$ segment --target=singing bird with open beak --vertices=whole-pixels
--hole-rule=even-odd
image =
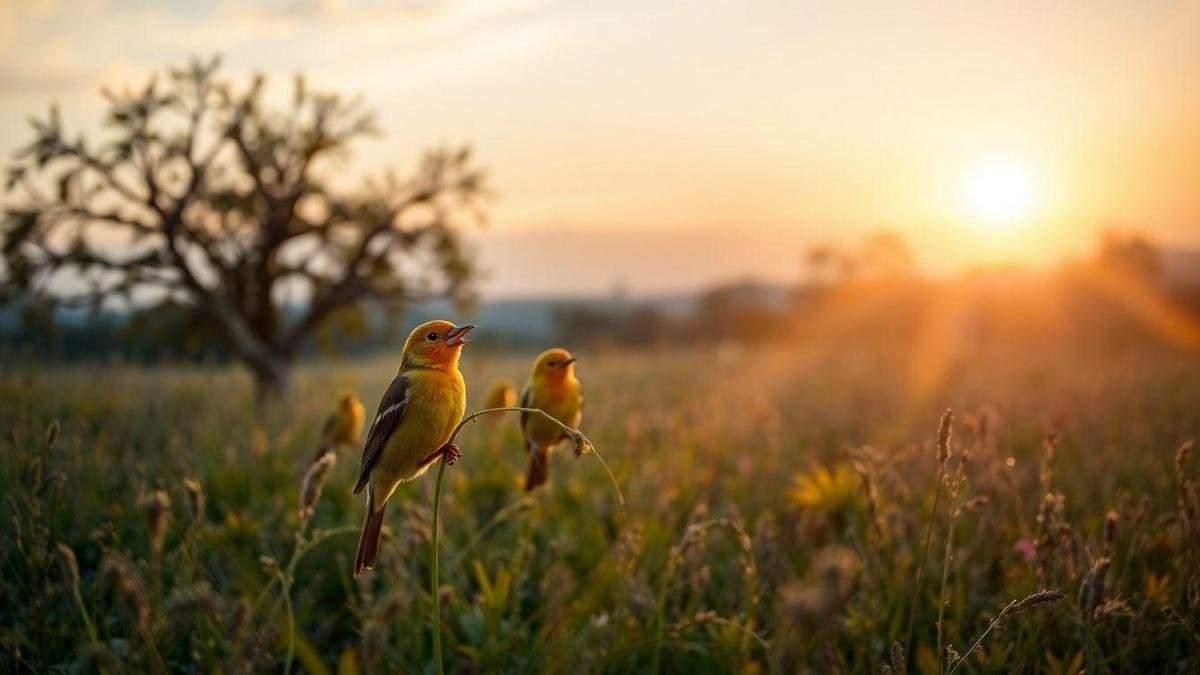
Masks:
[[[576,359],[566,349],[554,348],[541,353],[535,361],[521,400],[521,407],[541,409],[557,420],[574,429],[579,427],[582,417],[583,398],[582,387],[574,372]],[[530,463],[525,486],[526,491],[531,491],[547,481],[550,451],[566,438],[564,430],[541,416],[523,412],[521,416],[521,426]]]
[[[398,373],[384,394],[368,433],[362,456],[361,469],[354,495],[367,488],[367,510],[354,562],[354,575],[373,567],[377,561],[386,504],[399,483],[412,480],[426,471],[443,454],[451,464],[461,456],[459,449],[448,443],[454,428],[461,420],[466,408],[466,386],[458,365],[462,347],[469,342],[465,336],[475,325],[456,327],[452,322],[437,320],[421,324],[414,329],[406,341]]]

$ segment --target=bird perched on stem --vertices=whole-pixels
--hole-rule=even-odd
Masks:
[[[458,363],[462,348],[467,342],[466,335],[474,325],[455,327],[454,323],[438,320],[424,323],[415,328],[406,341],[398,373],[383,396],[364,445],[360,474],[354,490],[355,495],[367,488],[367,510],[354,562],[354,575],[374,566],[377,560],[386,503],[400,483],[411,480],[422,474],[437,458],[444,456],[452,465],[461,455],[459,449],[447,441],[462,417],[466,406],[466,388]]]
[[[337,403],[337,407],[327,418],[322,429],[320,444],[312,462],[319,461],[326,452],[336,451],[342,447],[357,444],[360,440],[364,422],[364,408],[356,395],[351,392],[345,392],[340,395]]]
[[[529,380],[522,395],[521,407],[541,409],[570,428],[578,428],[581,422],[583,401],[582,387],[574,372],[576,359],[566,349],[554,348],[543,352],[535,360]],[[549,457],[551,450],[567,437],[563,429],[538,415],[522,412],[521,417],[521,426],[530,463],[525,486],[526,491],[531,491],[547,481]]]

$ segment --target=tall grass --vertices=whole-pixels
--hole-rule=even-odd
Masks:
[[[395,366],[388,359],[303,368],[293,403],[254,417],[250,383],[238,371],[120,366],[48,367],[8,364],[0,372],[0,496],[0,665],[20,670],[381,672],[434,670],[532,672],[880,672],[1007,672],[1013,664],[1048,673],[1076,664],[1096,672],[1186,671],[1200,667],[1200,586],[1195,457],[1184,441],[1200,436],[1200,357],[1158,351],[1062,349],[969,353],[926,396],[913,397],[908,362],[888,346],[866,340],[811,355],[800,348],[719,355],[708,353],[589,354],[579,372],[589,394],[583,430],[605,453],[611,473],[560,448],[547,488],[525,497],[519,481],[525,459],[514,420],[462,428],[463,462],[442,476],[403,485],[393,499],[379,568],[355,580],[348,571],[363,504],[349,495],[358,457],[345,455],[310,474],[311,451],[334,392],[351,387],[367,402],[378,398]],[[477,352],[463,360],[472,385],[524,373],[527,359]],[[1065,594],[1030,611],[995,610],[1049,588]],[[987,440],[968,433],[973,412],[987,410]],[[952,496],[961,449],[970,447],[963,488]],[[947,404],[963,422],[938,425]],[[942,425],[953,457],[938,458]]]

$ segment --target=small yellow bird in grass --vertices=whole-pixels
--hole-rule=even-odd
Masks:
[[[359,443],[364,423],[365,412],[363,406],[356,395],[351,392],[345,392],[339,397],[336,408],[327,418],[322,429],[320,442],[314,462],[319,460],[327,452],[336,451],[345,446],[355,445]]]
[[[528,382],[522,395],[521,407],[541,409],[555,419],[572,428],[578,428],[581,422],[583,402],[582,387],[574,372],[576,359],[566,349],[554,348],[541,353],[536,359]],[[523,412],[521,416],[521,426],[530,462],[525,487],[526,491],[531,491],[547,481],[550,452],[567,436],[562,428],[539,415]]]
[[[419,477],[437,458],[445,456],[451,464],[461,457],[459,449],[448,442],[455,426],[460,422],[466,407],[466,386],[458,364],[463,345],[467,344],[466,335],[475,325],[456,327],[453,323],[438,320],[424,323],[415,328],[406,341],[398,374],[383,396],[364,445],[360,474],[353,494],[368,489],[367,510],[354,562],[354,575],[373,567],[377,560],[386,503],[400,483]]]
[[[483,409],[509,407],[515,406],[518,399],[516,389],[510,380],[502,378],[493,381],[488,390],[483,402]],[[493,420],[499,420],[500,416],[493,416]]]

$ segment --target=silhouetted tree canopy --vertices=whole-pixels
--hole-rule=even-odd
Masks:
[[[343,172],[354,140],[379,134],[374,115],[358,99],[312,90],[297,76],[287,107],[267,105],[261,75],[241,88],[219,75],[219,58],[171,70],[161,81],[153,77],[141,91],[107,92],[106,138],[97,145],[67,133],[55,107],[46,118],[33,120],[34,140],[17,154],[7,176],[3,227],[3,298],[50,298],[59,303],[100,305],[113,298],[191,308],[253,372],[265,392],[287,389],[291,364],[304,343],[326,322],[367,301],[395,304],[436,297],[470,300],[474,268],[459,239],[463,219],[482,219],[483,174],[465,148],[428,151],[408,177],[390,173],[346,187]],[[285,316],[283,306],[289,299],[301,307]]]

